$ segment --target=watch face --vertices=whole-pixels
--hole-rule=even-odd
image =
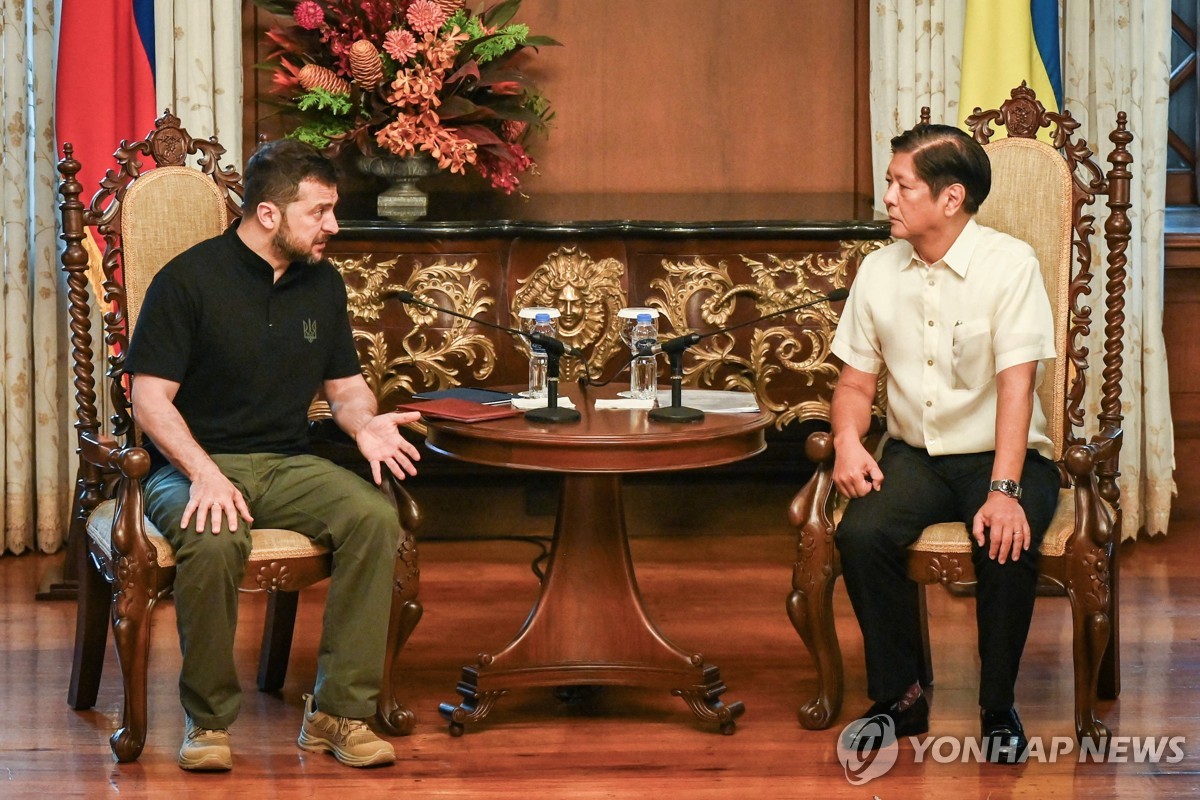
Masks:
[[[1008,496],[1019,499],[1021,492],[1021,487],[1015,481],[1006,479],[1002,480],[993,481],[990,486],[990,491],[998,491]]]

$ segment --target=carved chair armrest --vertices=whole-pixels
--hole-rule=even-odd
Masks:
[[[142,447],[121,447],[114,439],[87,431],[80,433],[80,456],[86,462],[107,472],[118,471],[123,477],[141,479],[148,473],[150,465],[149,453]]]
[[[386,477],[383,487],[385,491],[390,493],[395,504],[403,527],[408,531],[414,531],[422,525],[423,518],[419,507],[415,500],[403,485],[401,481],[388,471],[385,471]]]
[[[1094,436],[1091,441],[1085,444],[1076,444],[1069,447],[1064,455],[1064,465],[1068,472],[1077,478],[1084,478],[1094,473],[1100,463],[1118,458],[1123,438],[1123,431],[1119,428],[1108,428]]]
[[[833,437],[829,431],[818,431],[809,435],[805,444],[805,456],[815,464],[815,471],[803,488],[795,495],[789,509],[789,519],[794,526],[801,527],[808,521],[813,519],[817,509],[827,509],[834,491],[832,477],[834,458]]]
[[[832,433],[828,431],[818,431],[809,435],[805,444],[805,456],[816,468],[808,483],[794,497],[788,514],[793,526],[802,527],[805,520],[811,520],[818,505],[828,514],[831,502],[836,498],[836,490],[832,481],[832,473],[835,456]],[[863,439],[864,446],[872,453],[886,429],[886,420],[872,414],[867,432]]]
[[[114,494],[117,504],[111,531],[111,551],[113,555],[124,558],[129,565],[156,564],[155,550],[146,533],[143,514],[142,481],[149,474],[151,463],[149,453],[142,447],[121,447],[112,439],[84,431],[80,437],[80,453],[83,460],[116,479]]]

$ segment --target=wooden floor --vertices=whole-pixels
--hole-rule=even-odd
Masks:
[[[323,592],[311,589],[304,599],[289,680],[279,697],[248,689],[241,717],[233,729],[236,767],[229,774],[186,775],[174,763],[183,723],[175,686],[179,660],[172,605],[160,606],[155,617],[150,737],[139,763],[115,765],[106,740],[120,719],[122,699],[115,659],[111,654],[96,710],[72,712],[65,702],[74,619],[72,603],[34,602],[36,580],[56,557],[0,557],[0,798],[190,797],[257,798],[485,797],[492,798],[734,797],[915,798],[1200,796],[1200,515],[1182,507],[1170,537],[1122,548],[1123,694],[1103,715],[1119,735],[1188,737],[1182,763],[1077,763],[1074,759],[1006,768],[972,763],[916,763],[907,743],[890,772],[862,787],[849,784],[835,754],[837,729],[865,707],[861,641],[842,588],[837,593],[838,625],[847,662],[848,704],[835,730],[811,733],[798,727],[795,711],[814,689],[814,671],[784,612],[795,541],[781,523],[784,507],[746,507],[742,530],[766,530],[766,534],[638,537],[632,547],[645,602],[661,627],[679,646],[700,651],[722,670],[730,700],[743,700],[748,711],[728,738],[695,721],[680,700],[644,690],[612,688],[585,703],[563,704],[548,690],[529,690],[504,697],[485,722],[452,739],[436,710],[440,701],[453,700],[460,667],[503,645],[521,624],[538,589],[528,564],[538,551],[531,543],[508,541],[429,541],[422,544],[422,598],[427,612],[404,654],[408,697],[419,716],[415,734],[395,741],[400,761],[392,767],[360,772],[296,749],[303,694],[312,684]],[[1072,736],[1070,630],[1065,599],[1041,599],[1023,665],[1017,700],[1029,733],[1046,738]],[[935,590],[930,594],[936,682],[932,734],[962,737],[976,734],[973,601]],[[243,609],[238,653],[245,685],[252,688],[263,601],[250,596]]]

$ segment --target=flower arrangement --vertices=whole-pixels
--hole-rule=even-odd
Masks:
[[[550,37],[530,35],[528,26],[511,22],[523,0],[503,0],[480,12],[470,12],[461,0],[254,0],[258,5],[275,14],[290,16],[294,24],[266,31],[274,49],[264,66],[273,71],[273,93],[282,97],[283,112],[297,123],[287,135],[334,153],[350,143],[368,156],[381,150],[403,157],[427,152],[442,169],[462,175],[471,169],[508,194],[518,189],[520,174],[536,166],[524,147],[532,133],[544,133],[552,115],[548,101],[513,62],[522,49],[559,44]]]

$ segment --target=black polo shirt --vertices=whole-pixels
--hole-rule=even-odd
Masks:
[[[348,317],[345,283],[330,263],[293,263],[276,283],[271,266],[243,243],[232,226],[222,235],[196,245],[169,262],[152,281],[137,321],[125,364],[127,373],[156,376],[180,383],[174,402],[200,446],[210,454],[303,453],[308,447],[307,408],[324,380],[348,377],[360,371]],[[168,462],[149,441],[155,469]]]

